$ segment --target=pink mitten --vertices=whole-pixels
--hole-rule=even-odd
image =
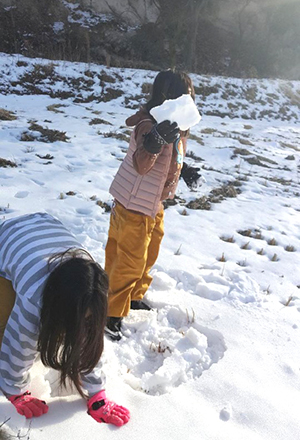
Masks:
[[[105,391],[102,390],[90,398],[87,403],[88,409],[88,414],[92,416],[97,422],[102,423],[100,422],[106,423],[113,424],[117,426],[121,426],[129,421],[130,417],[130,413],[127,409],[112,402],[106,399]]]
[[[27,418],[32,418],[33,416],[38,417],[48,412],[48,408],[47,403],[31,396],[31,392],[30,394],[27,390],[24,394],[10,396],[8,399],[16,408],[18,413],[25,416]]]

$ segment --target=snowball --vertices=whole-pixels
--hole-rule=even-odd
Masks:
[[[220,412],[220,419],[224,421],[227,421],[231,418],[232,414],[232,408],[230,404],[227,404]]]
[[[44,376],[42,375],[36,375],[32,380],[30,386],[30,390],[34,396],[43,399],[47,399],[50,397],[51,393],[51,388],[48,380],[45,380]]]
[[[162,105],[155,107],[150,110],[150,114],[154,117],[157,122],[159,123],[165,120],[168,120],[172,122],[176,122],[181,130],[184,131],[197,124],[201,119],[199,112],[192,98],[188,93],[176,99],[166,100]]]

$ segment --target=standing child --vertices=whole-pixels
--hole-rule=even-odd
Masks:
[[[116,175],[110,188],[110,192],[114,197],[114,206],[111,213],[109,234],[106,249],[106,258],[105,269],[109,277],[108,314],[106,333],[112,340],[120,340],[122,318],[128,315],[130,308],[150,309],[142,300],[152,280],[149,272],[157,259],[162,238],[164,234],[164,213],[162,201],[166,199],[173,198],[183,166],[183,158],[186,152],[186,144],[188,132],[181,132],[176,123],[166,120],[158,124],[150,114],[151,109],[160,105],[166,100],[176,99],[183,95],[188,94],[195,98],[193,85],[189,76],[185,73],[168,70],[159,73],[154,80],[151,100],[135,114],[126,120],[126,124],[134,127],[131,137],[127,154]],[[187,180],[189,185],[199,178],[198,170],[191,167],[185,167]]]
[[[33,397],[27,390],[30,380],[30,370],[39,352],[43,364],[60,372],[60,382],[64,387],[68,379],[75,387],[81,396],[87,399],[88,413],[98,422],[110,423],[120,426],[129,421],[129,411],[106,399],[104,388],[105,380],[99,369],[101,365],[99,361],[103,350],[103,336],[107,313],[107,299],[108,281],[107,274],[80,245],[60,221],[45,213],[36,213],[10,219],[0,224],[0,389],[7,398],[16,408],[18,413],[28,418],[41,416],[49,411],[45,402]]]

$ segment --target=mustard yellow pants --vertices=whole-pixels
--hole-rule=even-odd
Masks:
[[[1,347],[2,341],[5,328],[15,302],[15,292],[11,282],[0,276],[0,349]]]
[[[105,268],[109,277],[108,316],[117,317],[127,316],[130,310],[130,302],[133,300],[141,300],[150,285],[152,278],[149,273],[158,256],[160,246],[164,233],[164,213],[163,209],[158,213],[154,219],[152,217],[131,212],[126,209],[117,203],[111,214],[108,240],[105,251],[106,255]]]

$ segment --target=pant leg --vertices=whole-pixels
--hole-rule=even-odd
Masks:
[[[11,282],[0,276],[0,349],[1,347],[2,341],[5,328],[15,302],[15,292]]]
[[[151,232],[151,240],[149,246],[148,245],[147,259],[143,275],[141,279],[137,282],[131,296],[133,300],[141,300],[148,289],[152,281],[152,278],[149,274],[150,271],[157,259],[162,239],[164,235],[164,210],[162,209],[156,216],[153,230]]]
[[[136,284],[142,277],[144,273],[147,260],[148,249],[151,239],[151,234],[149,234],[149,229],[153,229],[155,220],[150,217],[133,213],[125,209],[121,205],[117,204],[111,216],[108,242],[106,248],[106,260],[105,269],[108,273],[109,279],[108,310],[108,316],[120,317],[121,316],[127,316],[129,312],[132,292]],[[153,225],[149,225],[152,221]]]

